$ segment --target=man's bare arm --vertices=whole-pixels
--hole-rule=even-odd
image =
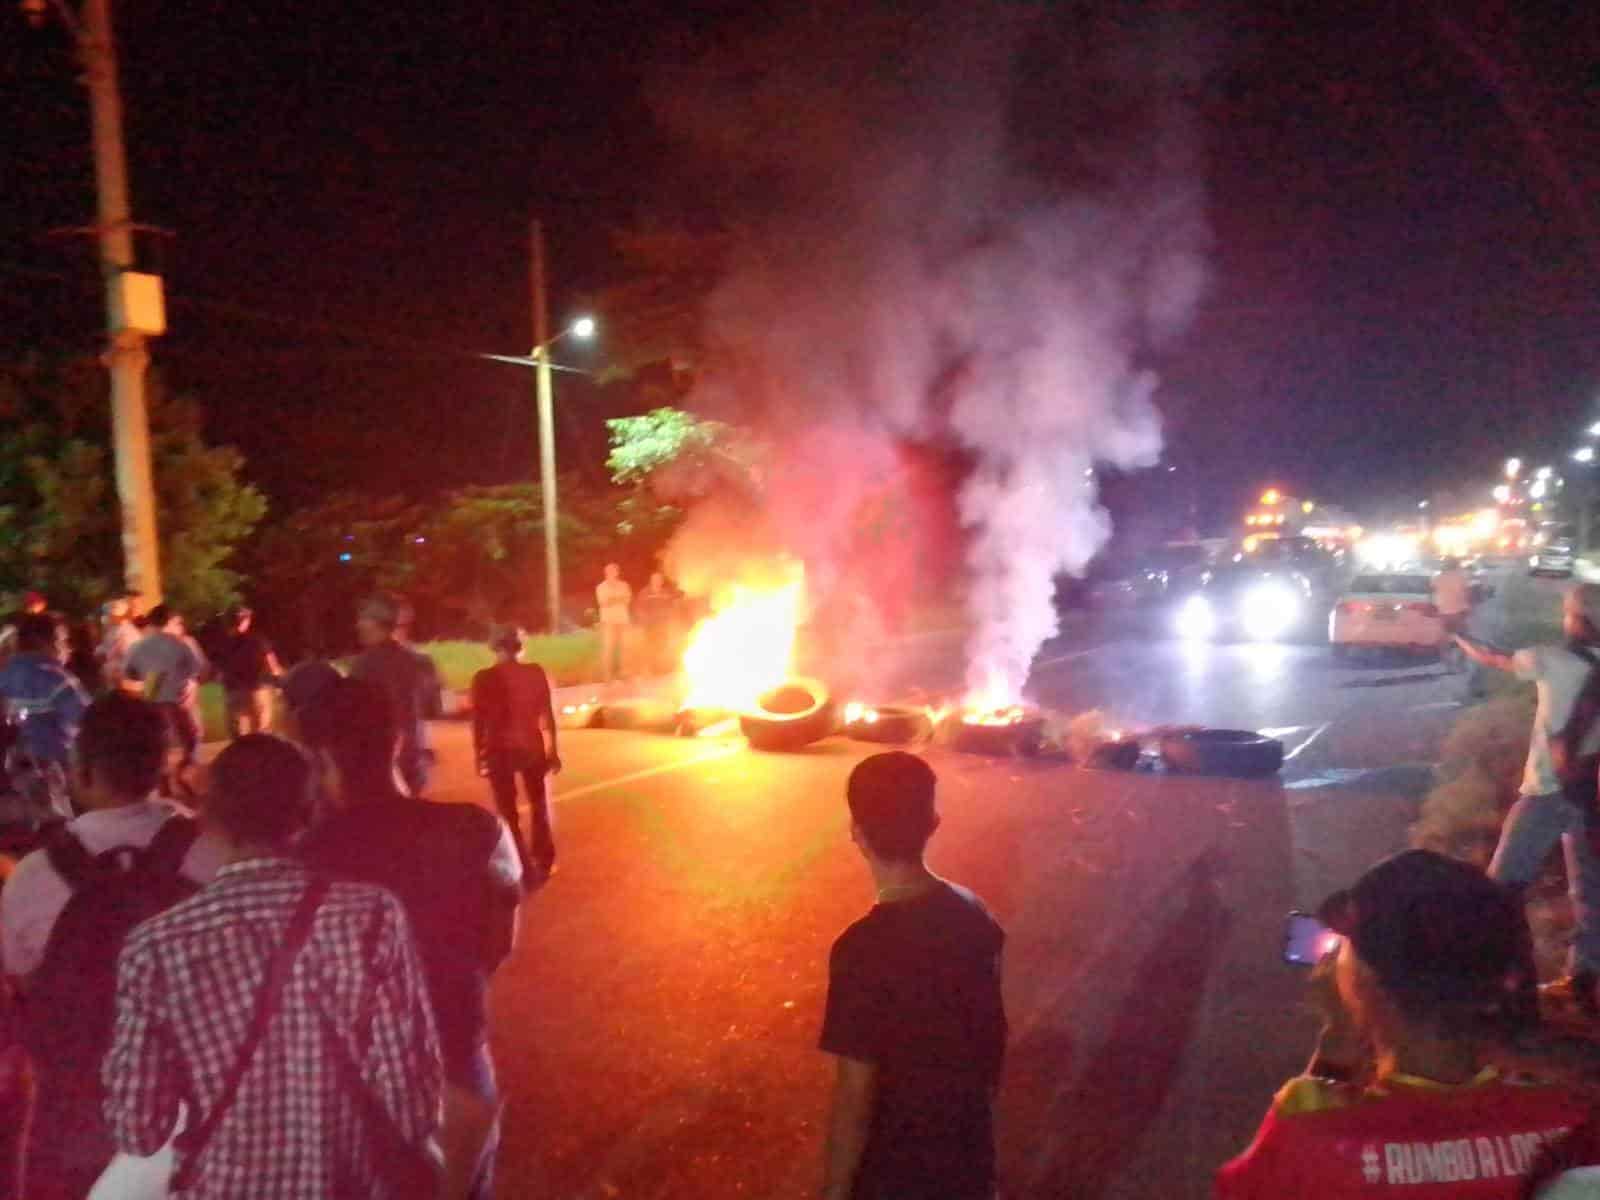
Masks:
[[[1469,658],[1483,666],[1508,672],[1515,670],[1512,653],[1486,644],[1477,642],[1457,633],[1455,637],[1456,643]]]
[[[826,1140],[822,1194],[825,1200],[848,1200],[866,1144],[877,1091],[878,1069],[875,1064],[841,1056],[836,1059],[837,1069]]]

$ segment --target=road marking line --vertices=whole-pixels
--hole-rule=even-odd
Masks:
[[[1292,725],[1283,727],[1267,727],[1256,730],[1261,736],[1282,739],[1311,728],[1309,725]]]
[[[1285,755],[1285,761],[1292,761],[1322,736],[1331,727],[1331,722],[1325,722],[1317,727],[1314,731],[1290,752]]]
[[[618,777],[589,784],[554,796],[557,801],[568,801],[646,778],[687,768],[703,763],[730,756],[745,749],[745,744],[741,741],[717,747],[711,751],[692,758],[642,769]]]

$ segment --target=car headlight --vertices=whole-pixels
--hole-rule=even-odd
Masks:
[[[1293,627],[1300,615],[1300,599],[1291,588],[1281,583],[1261,583],[1247,590],[1240,600],[1240,625],[1245,635],[1252,640],[1269,641],[1279,638]]]
[[[1191,640],[1209,640],[1215,631],[1215,616],[1210,603],[1204,596],[1194,595],[1187,598],[1179,608],[1176,620],[1176,630],[1181,637]]]

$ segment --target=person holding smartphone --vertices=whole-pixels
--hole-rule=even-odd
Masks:
[[[1218,1200],[1315,1196],[1321,1200],[1400,1195],[1419,1197],[1469,1196],[1492,1200],[1520,1197],[1545,1148],[1577,1134],[1571,1145],[1587,1145],[1590,1101],[1576,1083],[1536,1082],[1502,1073],[1499,1053],[1523,1066],[1544,1047],[1523,1036],[1516,1004],[1523,920],[1516,896],[1469,864],[1425,850],[1411,850],[1376,864],[1350,888],[1330,896],[1316,914],[1336,940],[1314,975],[1314,989],[1328,1020],[1309,1065],[1279,1090],[1250,1147],[1219,1170],[1213,1191]]]
[[[1600,1016],[1600,859],[1592,844],[1600,825],[1594,802],[1596,755],[1600,753],[1600,586],[1584,583],[1567,590],[1563,607],[1564,642],[1506,652],[1457,633],[1456,642],[1470,659],[1483,666],[1509,672],[1535,683],[1537,702],[1519,798],[1506,816],[1488,875],[1521,894],[1539,877],[1557,841],[1563,846],[1576,926],[1564,988],[1589,1016]]]

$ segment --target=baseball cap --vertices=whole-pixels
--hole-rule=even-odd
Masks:
[[[1370,868],[1352,887],[1333,894],[1319,907],[1318,916],[1330,927],[1350,940],[1355,951],[1385,985],[1444,999],[1503,980],[1519,966],[1523,919],[1513,895],[1471,864],[1427,850],[1409,850],[1391,857]]]

